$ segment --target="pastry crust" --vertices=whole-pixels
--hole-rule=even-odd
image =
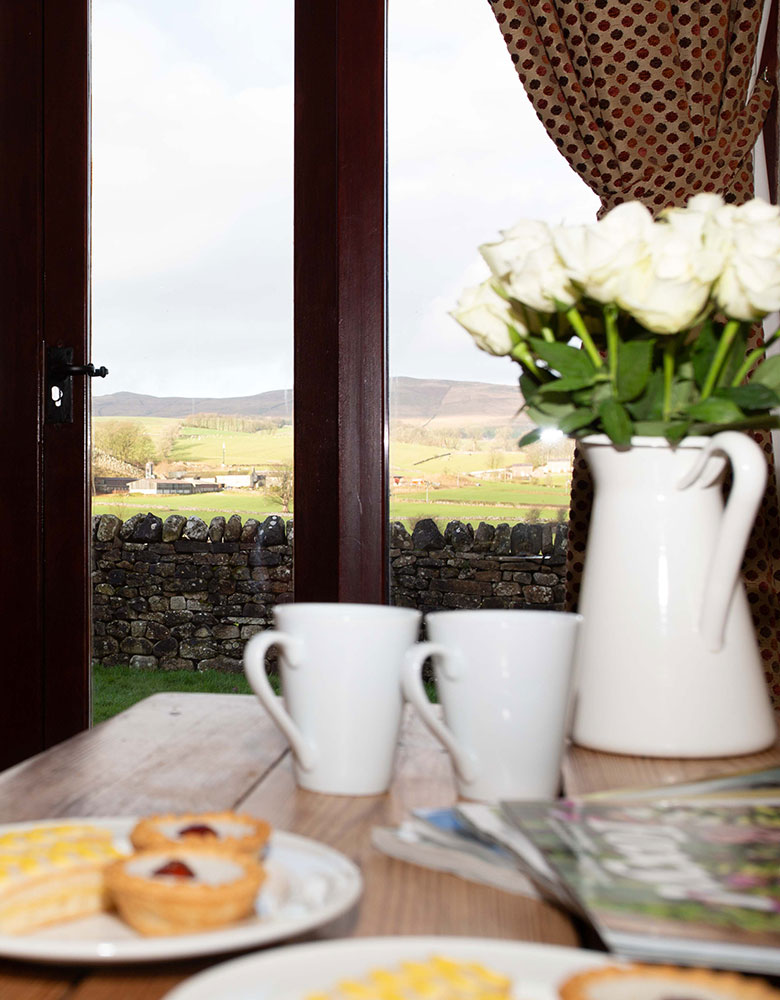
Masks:
[[[241,852],[228,852],[223,848],[192,847],[181,843],[173,847],[165,847],[139,852],[110,866],[105,873],[106,886],[122,919],[142,934],[152,936],[194,933],[217,928],[239,921],[253,913],[257,894],[266,872],[256,860]],[[158,870],[172,862],[183,862],[194,874],[194,879],[154,875]]]
[[[258,856],[265,847],[271,832],[270,824],[247,814],[240,814],[230,811],[155,815],[141,819],[131,833],[130,837],[133,848],[137,851],[183,845],[201,846],[222,850],[230,853],[238,851],[251,856]],[[214,833],[189,832],[182,835],[181,831],[194,826],[205,826]]]
[[[609,966],[585,971],[571,976],[558,987],[561,1000],[612,1000],[612,998],[641,996],[645,1000],[663,1000],[670,997],[684,997],[688,1000],[780,1000],[780,992],[762,980],[748,978],[736,973],[715,971],[706,969],[640,964],[620,966]],[[636,987],[641,980],[641,991]]]

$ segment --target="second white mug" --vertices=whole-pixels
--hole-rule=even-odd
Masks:
[[[485,802],[502,799],[551,798],[557,794],[572,682],[573,651],[580,616],[561,611],[485,610],[434,612],[425,618],[430,641],[418,644],[407,653],[402,674],[404,694],[452,756],[460,796]],[[422,663],[432,656],[443,721],[426,696],[421,676]]]

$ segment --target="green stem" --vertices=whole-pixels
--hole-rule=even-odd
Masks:
[[[663,421],[669,421],[671,412],[671,392],[673,383],[675,367],[676,339],[671,336],[664,341],[663,354],[663,371],[664,381],[663,404]]]
[[[510,355],[513,359],[521,363],[533,377],[537,379],[540,383],[546,381],[541,371],[536,364],[528,346],[524,341],[520,341],[511,350]]]
[[[766,340],[763,345],[753,350],[746,356],[745,360],[736,373],[731,383],[732,387],[736,387],[742,384],[742,383],[755,363],[761,358],[771,344],[780,338],[780,328],[775,333]]]
[[[597,349],[585,324],[576,307],[577,306],[573,306],[566,311],[566,317],[575,333],[580,339],[586,352],[590,358],[596,369],[604,367],[603,361]]]
[[[719,342],[712,362],[705,378],[701,393],[700,400],[706,400],[713,390],[741,324],[739,320],[729,320],[724,329]]]
[[[605,327],[607,343],[607,352],[610,378],[614,386],[616,386],[617,379],[619,344],[619,339],[617,321],[618,310],[616,306],[609,304],[604,306]]]
[[[543,325],[541,329],[542,336],[544,340],[548,343],[554,343],[556,338],[550,326],[548,325]]]

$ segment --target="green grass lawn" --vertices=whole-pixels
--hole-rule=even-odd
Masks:
[[[153,694],[166,691],[252,694],[251,689],[244,675],[214,671],[179,671],[141,670],[124,667],[109,667],[95,666],[92,671],[93,689],[93,723],[101,722]]]
[[[147,697],[160,692],[198,692],[232,694],[253,694],[244,674],[226,673],[215,671],[180,671],[140,670],[127,667],[105,667],[98,665],[92,669],[93,695],[93,725],[101,722],[121,712]],[[435,686],[430,682],[424,685],[431,701],[436,701]],[[269,679],[275,691],[279,691],[278,676],[272,675]]]

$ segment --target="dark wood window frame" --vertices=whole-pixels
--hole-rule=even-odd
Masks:
[[[0,404],[4,447],[0,515],[4,559],[0,569],[0,767],[8,766],[86,727],[89,716],[89,573],[86,559],[91,528],[89,504],[89,386],[75,382],[75,423],[64,428],[48,428],[42,419],[45,344],[72,345],[77,363],[90,360],[88,301],[89,237],[89,0],[8,0],[0,5],[0,157],[4,181],[0,195]],[[385,118],[386,0],[296,0],[295,281],[295,590],[297,599],[383,602],[388,599],[387,534],[386,195]],[[776,199],[778,177],[777,100],[766,128],[770,183]],[[765,64],[777,80],[777,11],[768,35]]]

